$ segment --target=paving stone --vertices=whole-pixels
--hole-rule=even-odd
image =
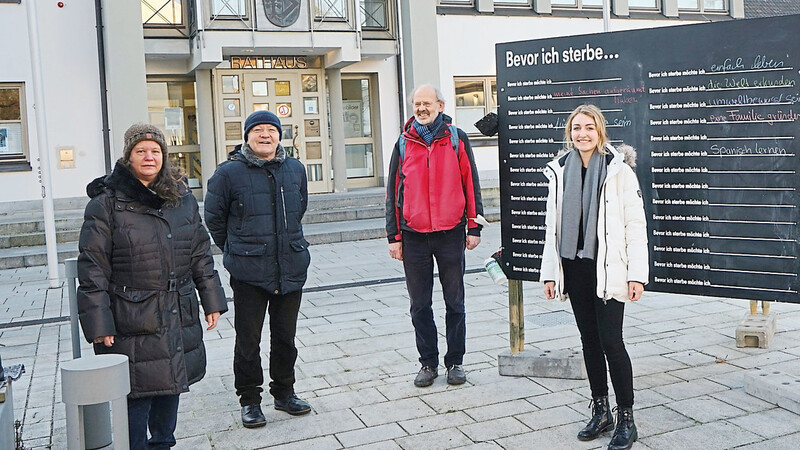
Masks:
[[[725,386],[721,385],[705,379],[699,379],[691,382],[685,381],[663,386],[654,387],[653,390],[674,400],[680,400],[709,394],[729,389]]]
[[[252,449],[322,437],[333,434],[363,428],[364,424],[360,421],[352,411],[345,410],[315,415],[309,415],[280,420],[273,423],[268,423],[266,427],[256,430],[237,428],[233,430],[211,433],[211,441],[215,448]]]
[[[317,450],[333,450],[342,448],[342,446],[334,436],[326,436],[324,437],[314,438],[303,441],[268,447],[272,450],[306,450],[310,449]]]
[[[176,442],[175,449],[182,449],[211,450],[212,448],[211,443],[206,435],[197,435],[199,436],[194,436],[180,439],[176,438]]]
[[[410,398],[406,399],[398,400],[353,408],[353,412],[368,426],[378,425],[421,417],[428,416],[432,416],[436,414],[434,410],[418,398]]]
[[[528,432],[532,430],[518,420],[512,417],[505,417],[458,427],[458,428],[474,442],[478,442],[494,440],[500,438]]]
[[[706,423],[739,416],[745,414],[744,410],[735,407],[710,396],[701,396],[684,400],[668,403],[666,406],[694,420],[702,423]]]
[[[744,450],[796,450],[799,442],[800,442],[800,432],[794,434],[780,437],[775,439],[771,439],[752,444],[746,445],[738,448]]]
[[[409,434],[418,434],[443,429],[456,427],[476,422],[462,411],[440,414],[433,416],[428,416],[399,422],[399,425]]]
[[[664,406],[656,406],[648,408],[639,408],[634,405],[634,418],[640,439],[645,437],[652,436],[676,430],[695,426],[697,423],[693,420]]]
[[[452,390],[421,396],[422,400],[438,412],[452,411],[504,402],[512,400],[519,399],[547,392],[540,385],[526,378],[517,378],[498,383],[466,387],[461,389]]]
[[[566,406],[559,406],[554,408],[544,409],[525,414],[517,415],[516,418],[533,430],[539,430],[572,423],[583,422],[586,418],[574,410]]]
[[[426,450],[447,450],[458,447],[472,444],[471,440],[458,430],[450,428],[451,429],[440,430],[396,439],[396,441],[403,449]]]
[[[673,431],[654,436],[641,439],[642,443],[654,449],[673,450],[679,450],[692,449],[705,450],[728,449],[760,441],[759,436],[726,421],[718,421]]]
[[[740,387],[710,394],[710,396],[731,405],[744,410],[750,413],[762,411],[774,408],[775,405],[760,399],[745,392],[744,388]]]
[[[497,418],[509,416],[514,416],[534,411],[538,409],[536,406],[525,400],[519,399],[501,403],[467,409],[463,411],[476,421],[480,422]]]
[[[395,441],[391,440],[387,440],[379,442],[356,447],[353,448],[353,450],[400,450],[401,448]]]
[[[800,415],[794,413],[781,408],[775,408],[768,410],[759,412],[740,417],[729,419],[728,421],[739,426],[744,429],[770,439],[798,432],[798,424],[800,424]]]
[[[563,450],[586,449],[601,448],[600,441],[583,442],[578,440],[576,436],[578,431],[583,427],[583,424],[569,424],[551,428],[499,439],[495,443],[506,449],[534,449]]]
[[[345,448],[361,445],[369,444],[408,435],[397,423],[390,423],[384,425],[374,426],[364,429],[350,431],[336,434],[337,438]]]
[[[561,405],[584,402],[589,403],[589,399],[580,395],[575,392],[567,390],[568,391],[561,391],[553,393],[548,393],[528,398],[526,400],[540,409],[546,409]]]
[[[313,401],[313,409],[319,413],[344,409],[350,409],[362,406],[385,402],[388,400],[375,388],[368,388],[355,391],[350,391],[319,396]]]

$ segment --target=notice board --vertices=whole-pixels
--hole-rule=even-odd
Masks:
[[[800,44],[800,15],[743,20],[504,43],[496,45],[499,116],[499,143],[503,265],[510,279],[538,281],[545,231],[545,208],[548,186],[542,170],[564,145],[564,126],[569,113],[580,104],[593,103],[603,110],[612,145],[629,144],[637,150],[637,175],[641,186],[648,225],[650,279],[646,290],[799,303],[798,294],[798,168]]]

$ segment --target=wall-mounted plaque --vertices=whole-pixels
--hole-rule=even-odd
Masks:
[[[292,110],[291,103],[278,103],[277,105],[276,103],[276,108],[277,116],[280,117],[291,117],[292,113]]]
[[[242,129],[241,122],[225,122],[225,140],[242,140]]]
[[[305,137],[315,137],[320,136],[320,125],[318,119],[305,119],[304,122]]]
[[[287,96],[291,95],[291,89],[289,81],[275,81],[275,96]]]
[[[318,105],[318,101],[317,97],[311,97],[307,98],[304,98],[304,114],[313,115],[319,114]]]
[[[302,92],[318,92],[317,74],[302,74],[301,77]]]
[[[317,160],[322,159],[322,155],[321,144],[320,142],[306,142],[306,159],[311,160]]]

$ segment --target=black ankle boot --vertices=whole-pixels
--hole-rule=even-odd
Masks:
[[[612,413],[609,406],[608,396],[594,398],[589,405],[592,409],[592,417],[588,423],[577,435],[578,439],[582,441],[589,441],[595,439],[601,434],[614,428],[614,421]]]
[[[633,444],[638,438],[638,433],[634,422],[632,408],[619,408],[617,413],[618,415],[617,426],[613,436],[608,446],[608,450],[627,450],[631,448]]]

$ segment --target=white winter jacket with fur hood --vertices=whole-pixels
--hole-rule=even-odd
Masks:
[[[636,281],[647,285],[649,270],[646,221],[640,187],[634,170],[636,155],[635,150],[627,145],[621,145],[618,150],[607,143],[607,175],[601,189],[597,223],[598,251],[596,264],[597,286],[597,296],[605,301],[613,298],[619,301],[628,301],[628,281]],[[564,275],[558,248],[560,240],[563,193],[564,167],[567,152],[563,152],[548,164],[543,172],[549,178],[549,191],[546,210],[546,239],[542,258],[541,281],[555,281],[556,298],[564,302],[567,297],[564,287]]]

